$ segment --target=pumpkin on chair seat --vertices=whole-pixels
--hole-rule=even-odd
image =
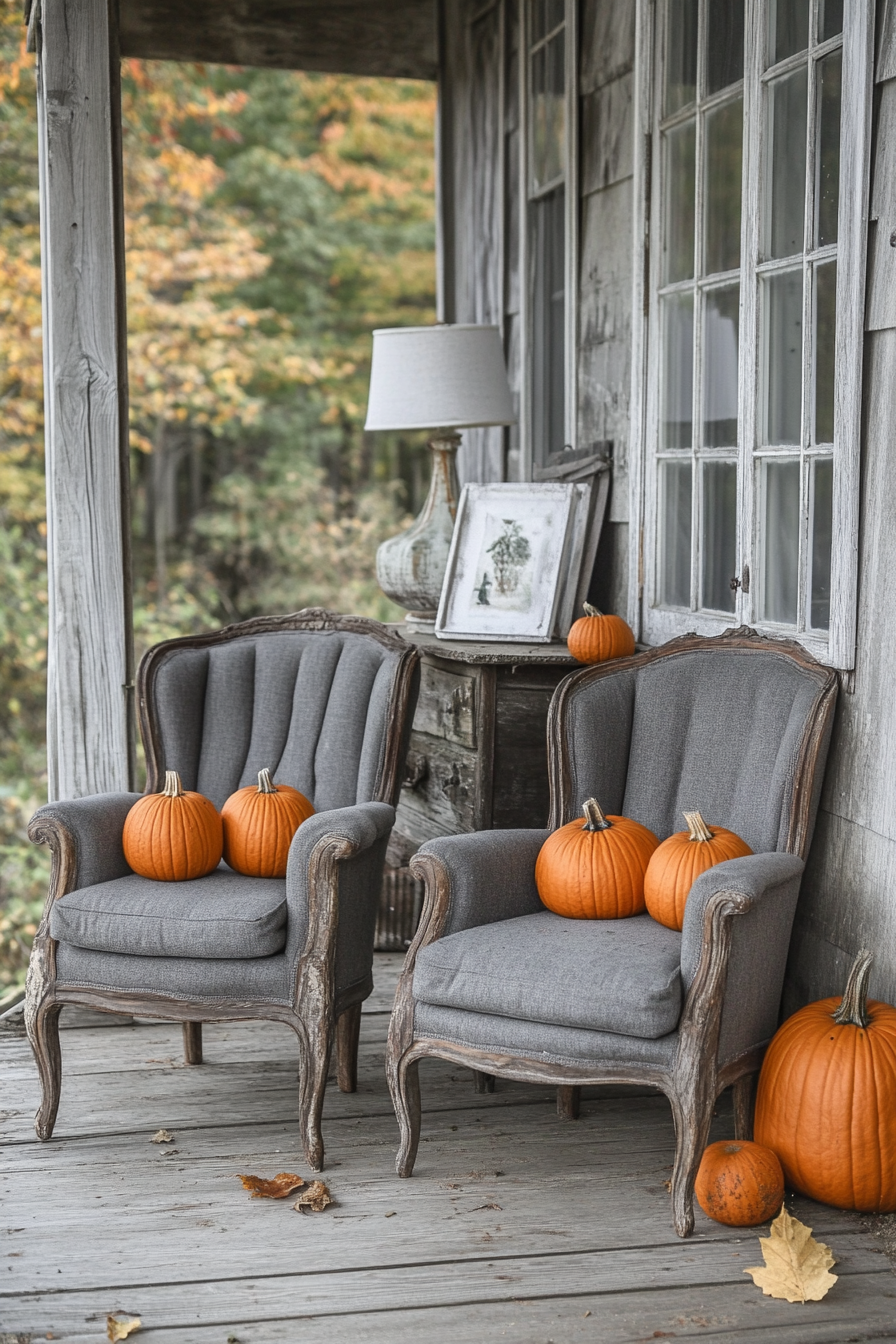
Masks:
[[[230,867],[247,876],[276,878],[285,877],[289,850],[295,833],[304,820],[314,813],[314,808],[307,798],[291,786],[273,783],[268,768],[258,772],[258,783],[240,789],[228,798],[222,810],[224,833],[224,860]]]
[[[540,899],[553,913],[572,918],[603,919],[627,917],[644,912],[644,875],[649,859],[659,842],[649,829],[636,821],[622,816],[605,816],[593,797],[583,804],[584,819],[579,818],[555,831],[543,845],[536,861],[535,877]]]
[[[644,891],[647,910],[656,921],[673,930],[682,931],[686,899],[696,879],[711,867],[727,860],[752,854],[751,848],[735,833],[724,828],[707,826],[700,811],[683,813],[689,830],[675,833],[659,845],[652,856],[645,876]]]
[[[184,790],[177,771],[166,771],[164,789],[159,793],[144,795],[126,816],[122,838],[125,857],[131,868],[141,876],[159,881],[180,881],[202,877],[214,870],[221,860],[223,839],[221,818],[212,802],[197,792]]]

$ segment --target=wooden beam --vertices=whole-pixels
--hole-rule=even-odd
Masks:
[[[123,56],[209,62],[374,76],[437,79],[435,0],[331,0],[326,4],[310,0],[192,0],[187,6],[180,0],[120,0],[121,49]]]
[[[49,797],[53,798],[129,789],[133,773],[132,691],[133,663],[130,614],[126,338],[118,44],[115,0],[42,0],[36,24],[42,257],[49,583],[48,733]]]

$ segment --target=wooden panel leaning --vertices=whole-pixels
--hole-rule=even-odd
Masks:
[[[736,1131],[745,1138],[751,1126],[751,1085],[777,1021],[791,924],[815,818],[837,694],[837,677],[792,641],[768,639],[742,627],[715,638],[686,636],[633,657],[575,671],[560,684],[552,702],[548,731],[552,830],[574,818],[585,795],[601,794],[607,812],[627,812],[665,838],[691,793],[718,825],[735,826],[754,852],[704,872],[690,891],[681,938],[642,915],[621,921],[587,921],[588,954],[573,989],[576,949],[569,923],[543,909],[534,884],[534,863],[546,832],[517,830],[431,840],[411,860],[411,870],[425,885],[424,911],[400,980],[390,1027],[386,1069],[400,1130],[397,1173],[409,1177],[415,1164],[421,1121],[418,1062],[431,1055],[485,1074],[557,1086],[559,1115],[575,1119],[581,1085],[630,1083],[664,1092],[671,1104],[677,1139],[671,1190],[674,1227],[683,1238],[694,1229],[693,1188],[717,1096],[734,1086]],[[628,979],[657,971],[649,987],[669,982],[669,957],[680,971],[665,1021],[648,1023],[639,989],[629,990]],[[638,930],[628,962],[622,929]],[[443,951],[435,945],[447,934],[454,935]]]

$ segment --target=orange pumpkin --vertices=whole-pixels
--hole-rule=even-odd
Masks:
[[[536,862],[535,877],[540,898],[547,908],[565,917],[599,919],[622,918],[641,913],[644,909],[644,874],[650,857],[659,841],[648,828],[629,818],[604,815],[595,799],[588,799],[583,806],[584,820],[577,819],[554,832],[542,846]]]
[[[273,783],[268,769],[259,771],[257,786],[247,786],[237,791],[227,799],[222,810],[224,833],[224,859],[229,866],[244,875],[271,878],[285,876],[290,845],[297,829],[315,810],[306,797],[291,786]]]
[[[585,616],[578,619],[571,627],[567,640],[569,651],[580,663],[593,664],[620,657],[630,656],[635,650],[635,642],[632,630],[622,618],[612,614],[604,614],[589,603],[584,603]]]
[[[721,1141],[709,1145],[704,1152],[695,1182],[695,1194],[701,1208],[710,1218],[729,1226],[755,1226],[768,1220],[780,1210],[784,1199],[784,1176],[780,1161],[774,1151],[755,1142],[743,1141]]]
[[[760,1076],[755,1114],[755,1138],[778,1153],[788,1183],[811,1198],[844,1209],[881,1213],[896,1212],[896,1007],[866,999],[872,954],[864,949],[856,958],[842,999],[828,998],[803,1007],[783,1024],[768,1047]]]
[[[123,833],[124,855],[130,867],[141,876],[160,881],[180,881],[202,877],[215,869],[221,860],[223,839],[221,818],[211,801],[197,792],[183,790],[179,776],[175,771],[166,771],[164,789],[159,793],[146,795],[137,802],[126,817]]]
[[[689,830],[674,834],[659,845],[652,856],[645,875],[644,891],[647,910],[656,921],[673,930],[682,930],[686,900],[694,882],[704,871],[726,860],[752,854],[751,848],[735,833],[720,827],[707,827],[700,812],[684,812]]]

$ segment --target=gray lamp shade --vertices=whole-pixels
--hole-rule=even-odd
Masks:
[[[474,325],[440,325],[375,330],[366,430],[454,429],[514,423],[514,415],[498,327]]]

